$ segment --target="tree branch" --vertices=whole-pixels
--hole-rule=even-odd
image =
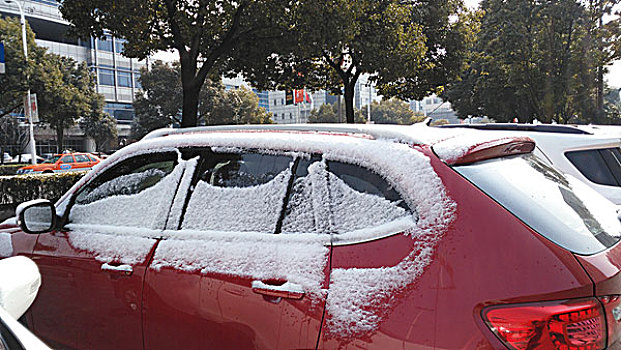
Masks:
[[[329,66],[336,70],[337,73],[342,79],[344,82],[347,78],[347,77],[338,64],[333,61],[329,54],[324,50],[322,50],[322,55],[326,61],[327,61]]]
[[[173,36],[173,46],[179,50],[181,56],[187,55],[188,53],[185,43],[183,39],[183,34],[175,18],[177,11],[175,4],[175,0],[163,0],[165,4],[167,11],[168,18],[170,23],[171,29]]]
[[[224,37],[218,46],[214,48],[206,58],[197,75],[196,78],[201,82],[205,80],[208,73],[216,62],[221,56],[224,53],[232,48],[239,38],[237,34],[241,24],[241,18],[245,9],[249,5],[248,1],[242,1],[233,16],[232,24],[226,33]]]
[[[205,0],[200,0],[198,6],[198,13],[196,25],[199,26],[199,30],[194,34],[191,40],[190,51],[194,60],[198,59],[200,51],[200,45],[202,41],[202,37],[204,33],[205,23],[204,24],[205,18],[205,12],[207,9],[207,5]]]

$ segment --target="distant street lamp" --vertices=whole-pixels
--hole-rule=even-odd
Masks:
[[[29,123],[30,146],[31,160],[32,164],[36,164],[36,149],[34,137],[34,130],[31,112],[31,97],[28,78],[27,74],[26,81],[28,87],[26,99],[27,101],[27,105],[24,112],[28,117]],[[20,3],[16,1],[12,0],[2,0],[7,4],[16,4],[20,12],[20,22],[22,29],[22,34],[23,50],[26,63],[26,68],[28,65],[27,37],[26,34],[26,24],[25,15],[22,7]]]

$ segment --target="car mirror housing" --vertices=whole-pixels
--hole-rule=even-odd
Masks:
[[[56,222],[56,213],[54,205],[48,200],[40,199],[37,200],[26,202],[19,205],[16,211],[17,216],[20,227],[24,232],[32,234],[39,234],[49,232],[54,229]]]
[[[0,281],[3,281],[0,285],[0,306],[12,316],[16,319],[20,317],[26,312],[33,302],[41,284],[41,276],[37,266],[31,259],[23,256],[16,256],[0,260]]]

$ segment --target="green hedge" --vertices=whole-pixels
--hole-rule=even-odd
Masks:
[[[0,176],[0,204],[17,204],[31,200],[42,198],[55,202],[75,183],[87,173],[85,172],[66,172],[68,173],[45,174],[6,176]]]
[[[25,166],[30,165],[28,164],[3,164],[5,165],[0,165],[0,176],[11,175],[15,175],[18,169]]]

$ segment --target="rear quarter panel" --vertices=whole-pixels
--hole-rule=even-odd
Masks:
[[[490,304],[551,300],[588,296],[592,295],[592,282],[572,254],[537,234],[507,211],[439,160],[427,149],[432,165],[441,178],[450,197],[458,204],[454,219],[436,247],[431,262],[420,277],[407,285],[403,290],[390,296],[382,306],[373,312],[382,319],[377,328],[353,339],[348,339],[329,333],[328,325],[324,323],[319,349],[505,349],[481,320],[480,312],[483,307]],[[359,267],[392,267],[411,251],[414,241],[412,237],[400,234],[375,241],[345,246],[334,246],[332,256],[332,269]]]

